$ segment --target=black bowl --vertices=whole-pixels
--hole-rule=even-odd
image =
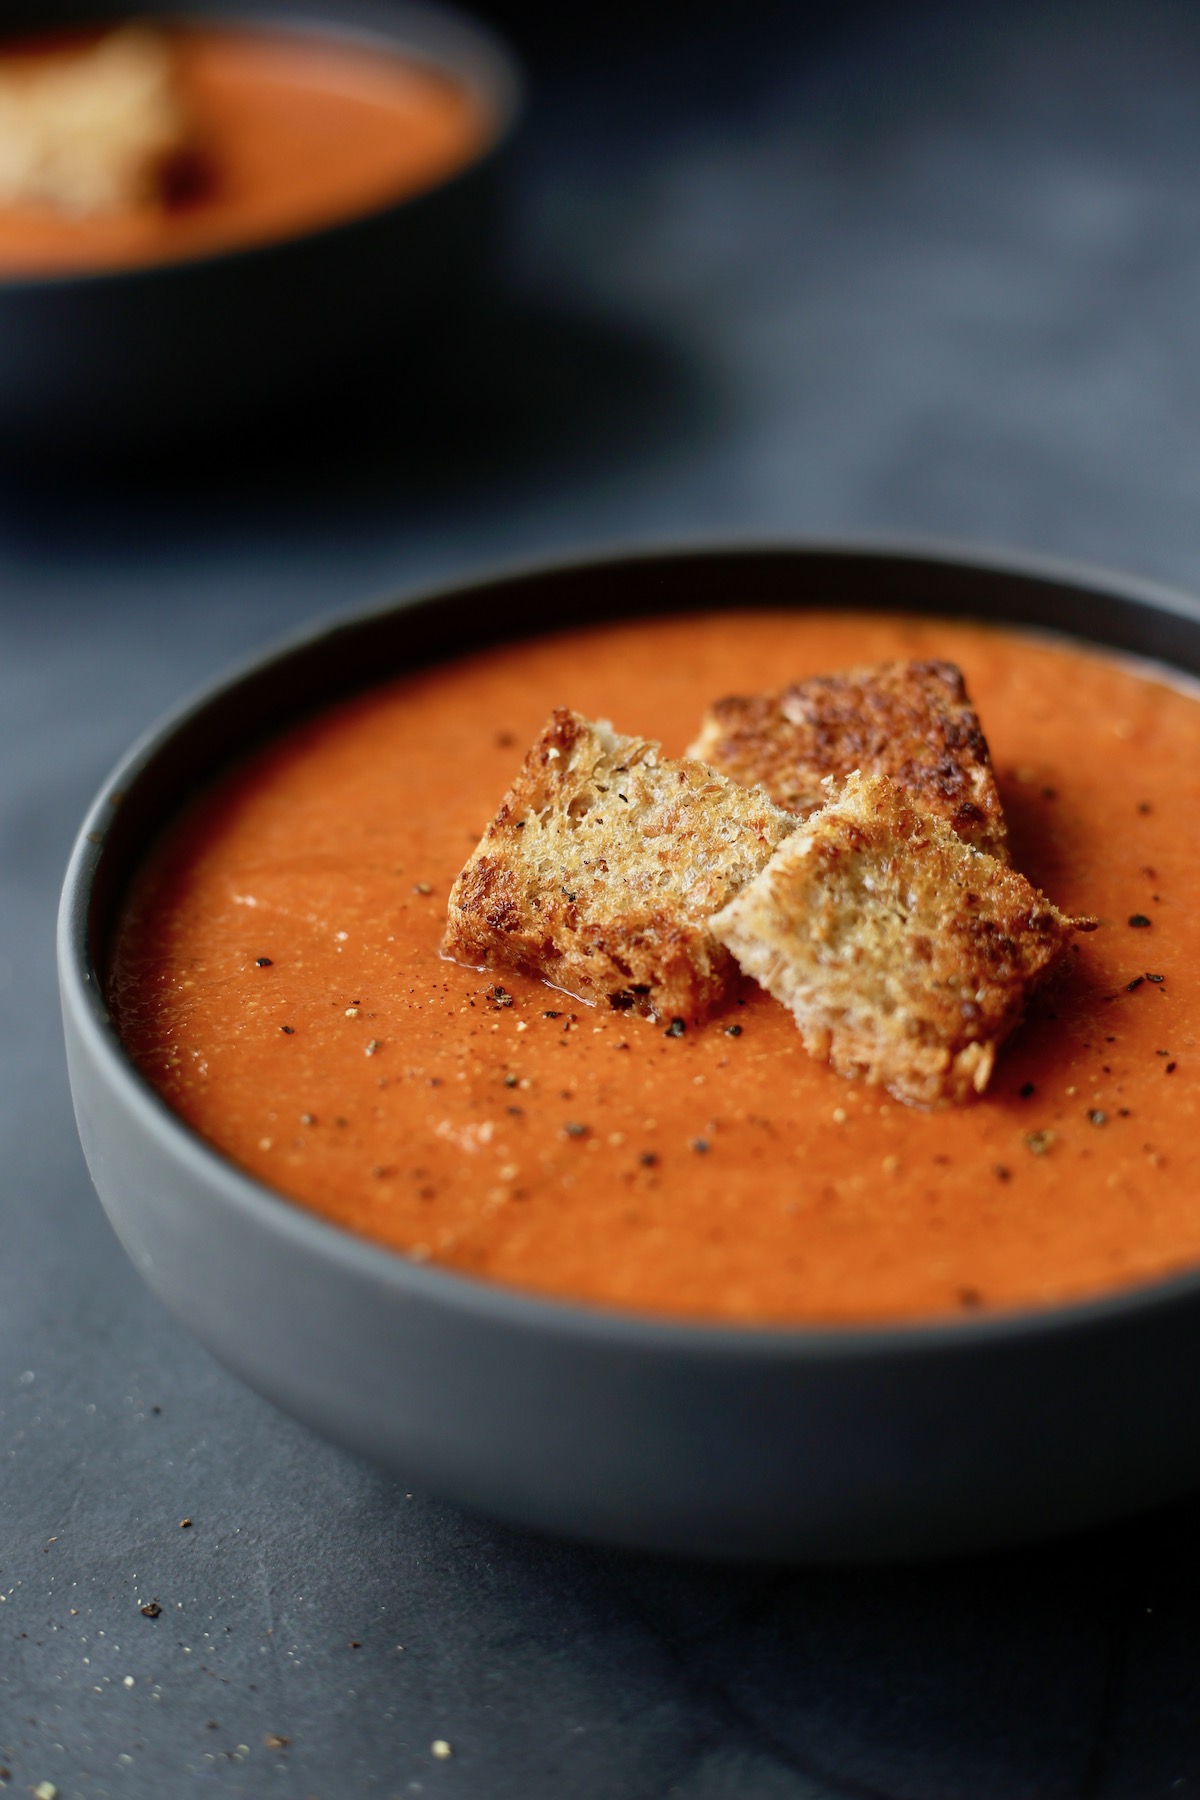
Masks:
[[[521,84],[512,59],[491,33],[448,8],[394,0],[152,0],[144,15],[167,22],[243,26],[352,42],[406,54],[457,79],[476,98],[489,125],[479,152],[460,171],[425,191],[301,234],[164,263],[0,280],[0,459],[86,460],[99,452],[124,454],[222,431],[276,409],[291,418],[385,388],[398,402],[415,373],[438,351],[452,371],[457,315],[466,331],[492,276],[500,179],[520,106]],[[87,0],[29,14],[30,29],[79,22]],[[16,31],[24,15],[5,15],[5,26]]]
[[[1101,1519],[1182,1494],[1200,1479],[1200,1271],[1091,1302],[1001,1316],[889,1328],[754,1329],[669,1321],[541,1299],[412,1262],[323,1223],[241,1173],[181,1123],[131,1065],[109,1020],[98,979],[124,892],[146,846],[196,786],[262,738],[349,691],[467,649],[580,621],[711,607],[847,605],[1042,625],[1200,673],[1200,604],[1146,584],[1010,559],[963,561],[950,554],[820,547],[640,555],[502,575],[324,625],[262,659],[179,711],[129,753],[95,801],[71,858],[60,918],[59,955],[69,1067],[82,1142],[95,1183],[118,1234],[151,1287],[218,1357],[279,1405],[333,1439],[454,1499],[544,1528],[649,1548],[748,1558],[869,1559],[993,1546]]]

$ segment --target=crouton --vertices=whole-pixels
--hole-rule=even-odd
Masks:
[[[1022,876],[996,859],[964,844],[944,821],[924,812],[891,779],[854,772],[837,795],[793,834],[756,878],[709,923],[716,937],[734,952],[742,968],[792,1010],[809,1053],[844,1075],[882,1084],[904,1102],[927,1106],[964,1100],[986,1089],[998,1049],[1020,1021],[1029,996],[1061,959],[1076,929],[1092,929],[1096,921],[1068,919]]]
[[[844,778],[853,770],[886,776],[912,794],[925,810],[946,820],[964,841],[1007,862],[1006,829],[985,739],[958,668],[946,660],[885,663],[794,683],[779,693],[716,701],[703,719],[699,737],[687,752],[747,785],[760,784],[778,804],[805,817],[824,803],[823,777]]]
[[[666,759],[655,742],[619,735],[610,725],[556,709],[530,750],[518,777],[451,891],[443,953],[467,965],[528,972],[582,999],[653,1016],[699,1022],[728,997],[741,980],[734,957],[710,935],[707,919],[755,876],[797,824],[794,816],[700,763]]]
[[[166,36],[146,27],[130,26],[108,33],[95,41],[9,55],[0,60],[0,205],[50,209],[78,217],[124,211],[168,201],[176,191],[198,180],[199,159],[175,85],[174,59]]]

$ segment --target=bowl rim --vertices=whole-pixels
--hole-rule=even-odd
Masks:
[[[298,1250],[337,1262],[344,1274],[392,1290],[397,1300],[424,1302],[504,1326],[706,1361],[720,1358],[776,1365],[902,1357],[1069,1335],[1200,1298],[1200,1265],[1079,1300],[1009,1308],[988,1313],[863,1324],[741,1323],[684,1315],[656,1315],[597,1301],[558,1297],[415,1260],[320,1217],[244,1171],[185,1123],[132,1063],[108,1013],[91,943],[92,896],[117,795],[121,797],[183,730],[245,682],[268,673],[272,665],[420,605],[437,606],[507,582],[626,568],[631,564],[776,556],[942,565],[948,572],[1002,574],[1072,586],[1200,625],[1200,600],[1168,584],[1062,558],[935,539],[872,534],[769,539],[738,533],[682,542],[669,537],[489,563],[443,580],[411,582],[365,605],[322,614],[251,653],[189,693],[138,736],[106,777],[88,807],[69,857],[57,919],[57,957],[62,1001],[86,1051],[119,1091],[122,1103],[167,1156],[190,1166],[195,1175],[264,1230],[279,1234]],[[1103,641],[1064,633],[1104,651]]]
[[[48,297],[65,292],[183,279],[200,270],[222,269],[303,246],[332,244],[342,235],[397,215],[457,186],[495,160],[512,139],[525,112],[526,81],[518,58],[505,40],[487,24],[445,0],[150,0],[138,13],[140,22],[178,27],[276,32],[403,54],[459,81],[483,102],[487,132],[468,159],[431,184],[302,229],[160,259],[7,275],[0,272],[0,299]],[[69,11],[51,29],[71,30],[72,15]],[[98,23],[85,17],[74,21],[82,26]]]

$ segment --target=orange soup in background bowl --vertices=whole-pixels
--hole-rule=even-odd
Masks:
[[[1200,755],[1200,608],[1129,583],[1009,562],[821,548],[640,557],[511,575],[339,623],[258,664],[176,718],[134,753],[95,806],[68,877],[60,946],[68,1047],[84,1145],[105,1206],[150,1283],[221,1357],[300,1418],[443,1492],[537,1524],[639,1544],[747,1556],[880,1556],[1002,1543],[1180,1493],[1200,1476],[1192,1369],[1200,1326],[1200,1186],[1193,1125],[1200,1085],[1194,848],[1177,820],[1194,812]],[[1068,979],[1041,997],[982,1100],[957,1109],[915,1110],[806,1058],[787,1012],[763,993],[685,1033],[581,1003],[520,975],[484,975],[438,957],[448,887],[548,709],[568,704],[681,750],[717,694],[902,655],[960,661],[992,748],[1017,862],[1066,909],[1102,918]]]
[[[0,58],[0,438],[63,439],[66,449],[185,434],[281,403],[317,398],[341,381],[377,381],[389,362],[413,353],[404,333],[420,330],[431,347],[438,311],[481,302],[494,250],[497,184],[520,99],[512,60],[485,29],[438,7],[379,4],[300,12],[260,0],[241,8],[162,6],[135,27],[11,39]]]

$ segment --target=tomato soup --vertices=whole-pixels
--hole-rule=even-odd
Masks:
[[[193,198],[176,206],[146,206],[76,218],[35,206],[0,208],[0,278],[90,271],[169,261],[244,247],[314,230],[388,205],[443,181],[483,151],[493,125],[480,101],[457,82],[421,61],[349,39],[267,30],[199,27],[172,32],[179,96],[190,120],[207,175]]]
[[[962,624],[867,615],[751,612],[581,629],[468,657],[380,686],[293,729],[199,797],[151,853],[127,902],[108,977],[110,1004],[130,1056],[182,1119],[246,1171],[322,1218],[407,1255],[540,1293],[662,1314],[761,1323],[897,1321],[1043,1304],[1097,1294],[1200,1262],[1200,843],[1200,698],[1164,673],[1055,640]],[[530,979],[455,966],[438,955],[449,888],[551,707],[565,704],[682,752],[714,696],[778,688],[786,680],[892,657],[949,658],[961,664],[993,752],[1015,862],[1066,911],[1101,916],[1064,978],[1039,997],[979,1102],[932,1112],[910,1109],[807,1058],[789,1012],[755,988],[724,1014],[679,1036],[633,1016],[595,1009]]]

